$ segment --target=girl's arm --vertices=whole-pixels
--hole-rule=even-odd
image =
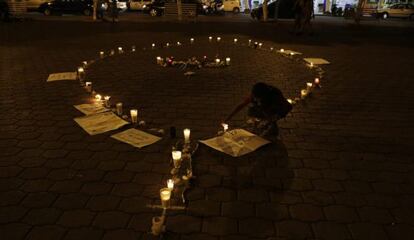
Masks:
[[[224,123],[226,123],[230,120],[231,120],[232,117],[245,107],[251,102],[251,96],[248,97],[234,109],[231,113],[224,121]]]

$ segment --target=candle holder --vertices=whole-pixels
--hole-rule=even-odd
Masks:
[[[83,67],[78,67],[77,71],[77,75],[78,79],[82,84],[85,78],[85,72]]]
[[[238,40],[237,38],[234,38],[233,42],[235,43],[233,44],[237,44]]]
[[[123,106],[122,102],[118,102],[116,105],[116,111],[118,116],[122,116],[123,112]]]
[[[250,38],[248,41],[248,46],[251,46],[252,40]]]
[[[136,109],[132,109],[130,110],[131,120],[132,124],[137,124],[138,122],[138,110]]]
[[[101,52],[100,50],[99,55],[102,60],[105,56],[105,53],[102,51]]]
[[[110,108],[111,107],[110,100],[110,96],[104,96],[104,101],[105,107]]]
[[[320,83],[320,79],[319,78],[315,78],[314,80],[314,84],[315,86],[320,88],[321,87]]]
[[[131,48],[131,52],[135,52],[136,50],[136,46],[132,46]]]
[[[208,40],[209,38],[209,42],[212,42],[213,37],[211,36],[209,36]]]
[[[85,88],[88,93],[92,93],[92,82],[85,82]]]
[[[159,217],[153,217],[152,219],[152,223],[151,232],[154,236],[158,236],[164,232],[165,232],[165,224],[164,226],[165,220],[165,215],[163,215]]]
[[[193,44],[194,42],[194,38],[190,38],[190,43]]]
[[[123,53],[123,48],[122,47],[118,47],[118,53],[121,54]]]
[[[160,193],[161,205],[163,209],[167,209],[168,208],[170,204],[171,194],[171,190],[168,188],[162,188],[161,190],[160,188]]]

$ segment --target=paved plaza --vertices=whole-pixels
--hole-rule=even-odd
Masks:
[[[261,23],[248,21],[218,20],[214,16],[212,21],[203,20],[194,24],[162,21],[121,21],[117,24],[99,23],[73,19],[65,21],[54,19],[0,24],[0,240],[27,239],[89,239],[159,239],[150,234],[152,217],[161,215],[159,193],[171,176],[171,148],[182,136],[182,128],[190,128],[193,141],[216,136],[220,123],[235,106],[246,97],[255,82],[263,81],[279,87],[287,97],[299,96],[301,89],[316,76],[316,72],[304,64],[302,57],[320,57],[329,60],[332,64],[323,66],[322,88],[294,107],[293,111],[279,123],[281,139],[250,154],[235,159],[201,144],[193,157],[194,183],[188,194],[188,207],[183,210],[169,210],[163,239],[182,240],[275,240],[279,239],[358,240],[414,240],[414,86],[413,55],[414,25],[410,23],[397,24],[365,23],[359,26],[343,21],[315,21],[315,35],[296,36],[291,34],[292,21]],[[116,50],[120,45],[127,53],[99,60],[86,69],[86,75],[97,92],[111,95],[113,103],[124,102],[124,109],[139,108],[139,120],[145,120],[147,127],[165,129],[163,140],[140,150],[114,139],[110,135],[121,130],[89,136],[73,119],[83,115],[72,106],[90,101],[91,97],[77,81],[45,82],[50,73],[75,71],[82,61],[99,58],[99,51]],[[178,59],[205,56],[210,57],[231,57],[231,67],[195,70],[195,76],[187,77],[179,68],[164,68],[155,64],[156,56],[174,56]],[[290,58],[271,52],[247,47],[248,38],[263,43],[263,48],[291,49],[304,54]],[[244,126],[245,112],[241,112],[229,123],[232,128]],[[183,42],[181,47],[151,49],[151,44],[172,43]],[[178,138],[170,139],[169,129],[176,126]],[[210,43],[207,36],[222,37],[221,43]],[[238,38],[240,45],[232,44],[233,38]],[[195,44],[189,45],[190,37],[195,38]],[[130,53],[131,46],[136,46],[136,52]]]

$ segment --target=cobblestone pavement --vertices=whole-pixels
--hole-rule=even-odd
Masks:
[[[84,60],[96,58],[99,51],[122,46],[126,49],[133,45],[139,49],[136,53],[117,56],[97,62],[86,72],[98,91],[110,94],[114,101],[124,101],[125,108],[138,107],[142,117],[150,126],[168,128],[173,125],[179,129],[191,127],[194,140],[214,136],[222,118],[247,94],[252,83],[264,81],[277,85],[289,96],[296,94],[315,74],[301,62],[267,52],[225,44],[235,36],[245,43],[248,38],[263,42],[264,46],[297,50],[309,57],[324,57],[333,63],[326,67],[321,90],[317,91],[302,104],[296,105],[292,113],[280,123],[281,140],[244,157],[231,158],[201,145],[194,158],[195,185],[189,193],[189,207],[184,211],[171,211],[168,218],[166,239],[370,239],[414,239],[414,188],[413,137],[414,75],[411,67],[413,28],[392,28],[377,26],[331,25],[327,23],[316,24],[316,35],[299,37],[289,34],[290,23],[265,24],[253,23],[142,23],[96,24],[84,22],[34,21],[0,25],[0,93],[1,104],[0,127],[0,239],[154,239],[149,233],[152,218],[161,212],[146,206],[159,203],[158,192],[169,176],[169,157],[173,141],[166,136],[161,142],[140,150],[110,138],[110,133],[90,137],[72,119],[81,115],[72,105],[88,101],[89,97],[76,82],[45,83],[49,73],[74,70]],[[193,77],[187,79],[179,69],[164,69],[154,64],[155,55],[173,55],[181,58],[197,55],[217,55],[232,57],[232,66],[225,69],[202,69]],[[191,37],[197,38],[195,45],[159,50],[140,50],[152,43],[186,41]],[[208,44],[208,35],[222,36],[224,43],[219,46]],[[231,124],[237,126],[243,123],[243,114],[239,114]]]

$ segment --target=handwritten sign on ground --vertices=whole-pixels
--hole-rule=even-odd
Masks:
[[[75,72],[64,72],[60,73],[54,73],[49,75],[47,81],[48,82],[58,81],[67,80],[77,80],[77,73]]]
[[[330,64],[330,62],[322,58],[304,58],[304,61],[308,62],[310,64],[319,65]]]
[[[131,145],[135,147],[141,148],[152,144],[160,140],[161,138],[142,131],[135,129],[132,128],[119,133],[115,134],[111,136],[113,138]]]
[[[205,140],[201,140],[200,142],[212,148],[230,155],[234,157],[238,157],[247,154],[256,150],[262,146],[271,142],[258,136],[245,130],[241,129],[233,129],[235,130],[228,131],[222,135],[217,137]]]
[[[117,129],[129,123],[120,118],[112,112],[103,112],[105,113],[100,113],[76,118],[74,119],[87,133],[91,135],[95,135],[107,132],[113,130]]]
[[[102,106],[102,104],[93,103],[91,104],[86,104],[74,105],[75,108],[86,115],[90,115],[100,113],[109,111],[109,109]]]

